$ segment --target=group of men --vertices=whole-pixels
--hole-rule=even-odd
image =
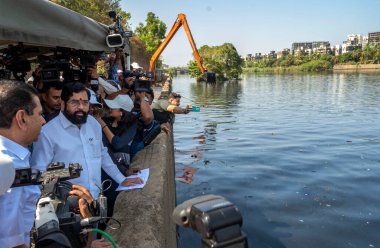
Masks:
[[[63,84],[59,82],[50,82],[46,84],[38,91],[33,87],[23,82],[0,79],[0,158],[5,157],[11,159],[15,168],[28,167],[45,171],[48,164],[52,162],[63,162],[67,165],[71,163],[79,163],[83,169],[79,178],[71,180],[74,185],[71,194],[79,196],[82,208],[86,207],[93,199],[98,197],[101,184],[101,168],[115,181],[125,186],[129,186],[143,183],[140,178],[129,179],[119,171],[113,162],[102,142],[102,127],[94,117],[88,114],[92,103],[90,92],[83,83],[77,82]],[[23,186],[25,187],[9,188],[0,198],[0,219],[8,225],[0,225],[0,247],[29,247],[30,241],[30,231],[34,223],[36,204],[40,196],[40,190],[38,186]],[[183,109],[179,108],[180,95],[173,93],[166,99],[162,99],[153,104],[153,111],[157,120],[161,123],[172,122],[174,113],[188,113],[190,109]],[[93,242],[93,247],[106,247],[111,244],[102,240]],[[146,101],[152,104],[152,98]]]
[[[63,110],[52,120],[46,126],[43,111],[36,89],[22,82],[1,80],[0,85],[0,140],[0,156],[10,158],[15,168],[26,167],[30,166],[34,169],[46,170],[46,166],[51,162],[63,162],[67,164],[74,162],[80,163],[83,169],[80,177],[71,182],[86,188],[79,192],[73,189],[72,193],[82,197],[82,192],[88,190],[89,200],[98,197],[100,181],[100,166],[118,182],[126,186],[140,183],[140,179],[127,179],[114,165],[107,152],[101,143],[101,134],[100,126],[93,117],[88,116],[89,100],[89,94],[82,83],[70,83],[63,86],[61,97],[63,104]],[[38,186],[29,186],[11,188],[0,196],[0,217],[5,225],[0,225],[0,247],[29,247],[30,241],[30,231],[33,226],[37,200],[40,196],[40,190]],[[29,149],[32,143],[32,156]]]

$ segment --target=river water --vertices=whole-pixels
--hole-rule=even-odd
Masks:
[[[177,203],[205,194],[219,194],[238,206],[243,216],[243,230],[248,236],[249,247],[333,247],[380,247],[380,74],[319,74],[315,75],[244,75],[241,81],[212,84],[197,83],[187,76],[174,77],[173,90],[183,94],[181,105],[191,104],[200,106],[200,112],[193,112],[187,115],[177,115],[174,128],[177,187]],[[200,247],[200,237],[190,229],[179,228],[179,247]],[[180,177],[186,169],[197,169],[192,179]]]

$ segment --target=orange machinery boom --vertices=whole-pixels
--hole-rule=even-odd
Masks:
[[[185,31],[189,41],[194,54],[194,56],[200,69],[203,75],[206,71],[206,70],[203,64],[200,56],[197,49],[192,35],[188,24],[186,18],[185,14],[180,13],[177,18],[173,26],[170,31],[166,37],[157,49],[151,58],[150,62],[149,71],[153,73],[154,73],[155,69],[155,64],[157,60],[163,51],[176,33],[181,26],[184,26]]]

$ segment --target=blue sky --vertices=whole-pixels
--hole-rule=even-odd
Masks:
[[[369,32],[380,31],[380,0],[277,0],[236,0],[232,1],[224,0],[122,0],[121,5],[124,10],[131,13],[132,17],[130,23],[133,31],[139,22],[145,23],[147,12],[154,12],[167,26],[168,33],[179,13],[185,13],[195,41],[198,48],[203,45],[216,46],[230,41],[237,49],[239,54],[243,56],[249,53],[267,53],[271,50],[279,51],[285,48],[290,48],[292,42],[309,41],[330,41],[331,45],[341,44],[348,34],[361,34],[367,36]],[[163,62],[172,66],[182,66],[192,59],[192,51],[182,27],[162,54]]]

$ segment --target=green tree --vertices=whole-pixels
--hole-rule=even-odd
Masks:
[[[218,80],[233,79],[237,79],[242,72],[242,61],[235,47],[230,43],[225,43],[224,45],[211,47],[206,45],[201,47],[199,50],[199,53],[202,59],[204,65],[206,69],[210,72],[216,72]],[[191,77],[201,77],[201,72],[197,65],[196,61],[193,60],[188,63]]]
[[[289,54],[285,56],[282,56],[279,60],[279,65],[283,67],[289,67],[294,65],[294,55],[290,54]]]
[[[195,60],[191,60],[190,62],[189,60],[187,67],[188,65],[188,68],[189,72],[188,72],[191,77],[196,78],[200,77],[202,74],[200,69],[196,61]]]
[[[150,12],[147,15],[146,22],[145,26],[143,23],[139,23],[135,30],[135,32],[143,42],[144,42],[149,56],[152,56],[160,44],[163,38],[164,39],[165,38],[165,34],[167,29],[166,24],[160,20],[159,19],[154,13]]]
[[[108,25],[112,24],[113,20],[107,15],[110,10],[115,10],[117,14],[122,17],[122,25],[128,27],[128,20],[130,20],[131,15],[121,9],[120,2],[122,0],[79,0],[81,1],[75,0],[49,0],[62,6],[77,12],[83,15],[91,18],[101,23]]]
[[[337,59],[338,63],[347,63],[353,61],[353,56],[352,52],[348,52],[338,55]]]

